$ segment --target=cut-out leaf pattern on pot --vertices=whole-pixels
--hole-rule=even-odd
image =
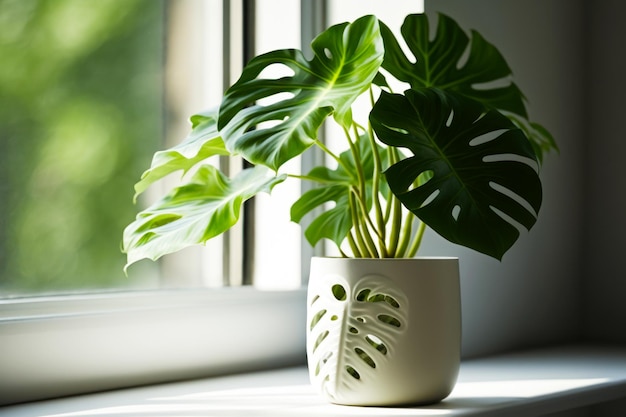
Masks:
[[[329,275],[314,290],[309,299],[308,336],[307,340],[310,366],[313,366],[315,383],[332,398],[336,398],[338,392],[349,390],[366,381],[374,380],[377,373],[393,355],[402,335],[408,326],[408,301],[402,290],[389,278],[378,275],[369,275],[362,278],[352,288],[341,276]]]

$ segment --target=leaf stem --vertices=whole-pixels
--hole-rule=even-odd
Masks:
[[[390,200],[388,203],[388,207],[391,211],[391,227],[389,247],[389,252],[395,257],[403,257],[405,251],[399,251],[397,250],[400,237],[400,232],[402,228],[403,215],[402,214],[402,205],[398,198],[394,194],[390,192]],[[394,164],[398,161],[399,157],[397,149],[393,148],[390,148],[390,163]],[[411,232],[409,228],[409,237]]]
[[[344,126],[343,129],[350,148],[352,154],[354,159],[356,170],[357,170],[359,195],[360,199],[366,198],[365,197],[366,186],[365,181],[365,177],[362,164],[361,163],[361,158],[357,147],[351,138],[349,130]],[[356,139],[358,141],[358,134]]]
[[[294,174],[285,174],[290,178],[315,182],[322,184],[336,184],[339,182],[332,180],[326,180],[318,177],[314,177],[306,175]]]
[[[426,224],[422,221],[420,221],[417,232],[411,245],[408,252],[408,256],[406,257],[412,258],[415,256],[421,244],[422,239],[426,228]]]
[[[370,230],[368,226],[372,227],[373,225],[366,212],[366,207],[362,203],[358,197],[356,190],[353,189],[352,193],[357,201],[357,205],[355,209],[358,215],[357,220],[355,223],[355,228],[360,231],[362,237],[369,253],[371,257],[375,258],[379,258],[380,256],[370,232]],[[374,230],[375,234],[377,232]]]
[[[357,128],[353,125],[355,132],[355,141],[353,141],[350,135],[349,129],[344,126],[343,129],[352,154],[357,172],[358,184],[358,190],[353,188],[353,192],[360,209],[360,213],[362,217],[355,219],[363,221],[355,221],[355,224],[361,224],[360,230],[365,241],[368,247],[368,251],[372,257],[379,257],[379,253],[373,240],[368,225],[369,224],[381,243],[382,243],[381,250],[384,253],[386,249],[379,233],[368,213],[366,197],[367,196],[365,175],[361,161],[361,156],[355,142],[359,140]]]
[[[398,251],[398,247],[400,240],[401,231],[403,223],[402,206],[398,198],[392,193],[390,198],[391,200],[389,204],[392,208],[390,239],[388,247],[389,252],[395,257],[403,257],[402,252]],[[409,234],[410,236],[410,229]]]
[[[392,210],[392,206],[391,202],[395,196],[389,189],[389,194],[390,196],[388,200],[386,205],[384,219],[386,224],[387,223],[388,223],[391,216]],[[392,147],[388,147],[387,149],[390,165],[392,165],[396,162],[398,161],[393,158],[397,155],[396,154],[397,150],[396,149]]]
[[[388,251],[385,243],[386,237],[386,226],[380,200],[380,186],[381,170],[382,164],[371,123],[368,122],[368,136],[373,156],[374,165],[372,179],[372,194],[373,202],[377,225],[379,244],[383,257],[387,257],[388,253],[393,253],[392,251]],[[369,91],[371,105],[374,106],[374,100],[372,88],[370,88]]]
[[[412,213],[408,213],[405,219],[402,227],[401,236],[396,252],[396,256],[401,258],[406,256],[408,246],[412,236],[413,228],[413,224],[415,217]]]
[[[382,235],[380,233],[376,228],[371,218],[367,213],[367,208],[365,204],[361,198],[360,199],[356,189],[352,188],[352,193],[354,193],[356,202],[362,214],[362,218],[365,222],[364,224],[370,227],[377,238],[382,239]],[[368,228],[366,232],[368,236],[371,236],[370,230]],[[385,248],[384,241],[382,248]]]
[[[323,151],[330,156],[341,166],[348,172],[351,172],[348,168],[339,157],[326,146],[323,142],[318,139],[315,139],[315,144]]]
[[[378,251],[376,245],[369,232],[368,226],[366,222],[362,221],[359,224],[361,228],[364,239],[371,257],[376,258],[380,258],[381,256]]]
[[[357,246],[362,257],[374,257],[367,246],[361,233],[360,223],[359,218],[357,206],[355,201],[355,197],[353,192],[349,192],[349,206],[351,211],[351,215],[353,219],[353,228],[355,233]]]
[[[361,252],[356,243],[351,231],[349,231],[347,237],[348,243],[353,253],[354,257],[358,258],[362,258],[363,256]],[[341,251],[341,248],[338,249]]]

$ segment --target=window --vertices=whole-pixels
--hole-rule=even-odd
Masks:
[[[246,249],[255,255],[256,265],[243,261],[243,225],[223,239],[167,257],[157,264],[147,261],[132,267],[128,278],[123,273],[124,256],[119,249],[120,234],[139,209],[132,202],[133,186],[156,150],[176,144],[189,132],[188,116],[219,104],[223,89],[238,75],[245,57],[260,50],[281,47],[299,47],[299,3],[283,1],[281,7],[286,18],[280,32],[267,31],[274,5],[258,3],[258,33],[272,36],[243,35],[244,13],[252,17],[251,2],[194,1],[102,0],[92,6],[81,0],[42,1],[4,1],[1,52],[5,58],[0,75],[2,118],[0,122],[4,152],[0,153],[0,181],[4,198],[0,202],[0,297],[105,290],[218,286],[251,282],[251,274],[268,277],[265,265],[273,260],[250,244]],[[284,272],[291,282],[282,286],[292,288],[300,286],[299,257],[283,253],[279,255],[297,262]],[[287,220],[279,226],[295,240],[299,240],[300,230]],[[148,197],[139,201],[140,207],[160,193],[156,186]],[[267,216],[267,204],[258,202],[258,216]],[[256,234],[264,235],[263,222],[255,222]],[[237,161],[230,161],[231,169],[236,169]],[[299,192],[292,186],[288,193]],[[252,225],[244,233],[253,233]]]
[[[237,230],[205,247],[193,248],[155,263],[147,261],[133,267],[127,278],[123,273],[124,258],[119,249],[122,229],[135,215],[138,208],[132,205],[132,186],[147,167],[154,151],[182,140],[190,128],[185,120],[194,113],[219,104],[223,89],[237,76],[253,39],[259,48],[299,47],[300,11],[298,2],[282,1],[294,24],[272,40],[246,32],[257,26],[265,32],[275,3],[189,0],[104,0],[8,1],[3,1],[0,53],[5,58],[0,66],[3,150],[0,154],[1,191],[0,276],[0,374],[11,378],[0,378],[0,404],[168,380],[299,362],[303,360],[303,330],[299,324],[304,305],[300,270],[288,274],[288,283],[280,287],[296,291],[260,292],[253,288],[205,288],[250,283],[251,255],[243,262],[244,230]],[[237,161],[215,161],[219,164],[236,168]],[[153,195],[138,203],[148,205]],[[284,339],[278,347],[271,340]]]

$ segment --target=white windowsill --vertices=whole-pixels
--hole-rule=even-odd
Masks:
[[[309,383],[306,369],[301,367],[151,386],[11,406],[0,408],[0,415],[7,417],[43,417],[114,416],[119,417],[142,416],[291,416],[374,416],[378,417],[407,416],[537,416],[573,409],[626,397],[626,347],[569,346],[535,350],[464,361],[462,365],[458,383],[451,396],[441,403],[429,406],[400,408],[349,407],[327,404],[315,394]]]

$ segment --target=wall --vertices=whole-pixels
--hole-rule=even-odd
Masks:
[[[538,222],[530,232],[522,235],[517,243],[500,262],[450,244],[433,235],[427,237],[424,255],[459,255],[461,264],[464,330],[463,349],[466,358],[513,349],[571,341],[582,335],[582,283],[585,258],[583,254],[584,194],[584,155],[585,109],[583,82],[585,75],[584,57],[583,2],[567,0],[474,0],[427,0],[425,4],[428,15],[440,11],[451,16],[465,28],[475,28],[502,52],[513,70],[515,81],[526,94],[531,117],[548,128],[558,141],[561,151],[548,156],[541,173],[544,184],[544,199]]]
[[[626,264],[623,259],[626,246],[626,165],[623,160],[626,155],[626,135],[623,125],[626,107],[624,100],[626,96],[626,59],[624,44],[626,33],[623,17],[626,13],[626,3],[618,0],[595,0],[586,10],[587,19],[593,28],[589,36],[588,53],[588,104],[586,112],[590,120],[586,152],[588,156],[586,209],[588,213],[587,229],[584,237],[587,263],[585,288],[586,300],[586,313],[585,328],[587,337],[594,340],[626,343]]]

